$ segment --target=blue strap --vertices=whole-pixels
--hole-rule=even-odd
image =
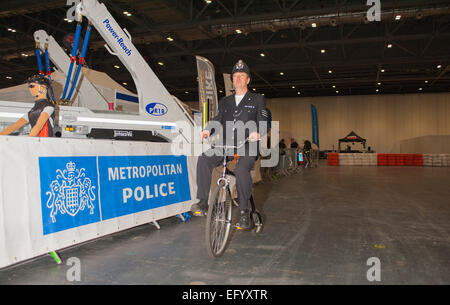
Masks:
[[[43,75],[44,74],[43,69],[43,67],[41,59],[41,54],[39,48],[36,48],[35,52],[36,54],[37,62],[38,64],[39,74]]]
[[[37,60],[39,73],[40,75],[44,75],[42,62],[41,59],[41,54],[39,49],[38,46],[35,50],[35,52]],[[47,91],[47,99],[49,99],[49,95]]]
[[[83,45],[81,54],[79,59],[79,63],[77,69],[77,73],[76,71],[75,77],[73,81],[72,86],[69,93],[67,97],[67,100],[70,100],[72,96],[74,90],[76,86],[77,82],[82,66],[82,65],[84,62],[84,58],[86,54],[87,50],[88,43],[90,35],[91,29],[92,28],[91,25],[88,25]]]
[[[65,85],[62,97],[63,101],[65,99],[66,95],[69,85],[72,74],[73,67],[75,60],[78,47],[79,40],[81,33],[81,27],[82,29],[81,23],[77,23],[76,31],[71,56],[71,62],[69,68]]]
[[[48,53],[48,49],[46,48],[44,53],[45,55],[46,73],[50,81],[50,88],[49,86],[52,101],[56,101],[55,100],[53,89],[51,82],[51,73],[49,59]]]

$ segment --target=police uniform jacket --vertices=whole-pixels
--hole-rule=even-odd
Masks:
[[[211,120],[216,122],[215,124],[220,123],[222,127],[221,131],[216,130],[215,126],[209,122],[205,129],[210,131],[211,135],[217,132],[222,132],[224,143],[235,145],[238,145],[237,141],[243,139],[238,137],[238,133],[242,132],[243,125],[245,125],[244,133],[245,137],[244,139],[248,138],[251,133],[255,131],[260,133],[261,137],[267,133],[267,126],[268,114],[266,108],[265,96],[247,91],[237,107],[236,105],[235,94],[223,98],[219,101],[218,110],[218,114]],[[245,124],[251,121],[255,122],[257,124]],[[266,122],[261,125],[262,128],[260,128],[260,122]]]

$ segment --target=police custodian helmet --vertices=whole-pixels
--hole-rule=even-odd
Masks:
[[[239,72],[243,72],[247,73],[250,77],[250,71],[248,66],[240,59],[233,67],[231,76],[233,76],[234,73]]]

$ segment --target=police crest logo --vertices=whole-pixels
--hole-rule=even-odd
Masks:
[[[95,156],[70,156],[65,157],[39,157],[40,194],[41,204],[43,231],[44,235],[78,227],[101,221],[101,213],[98,180],[97,159]]]
[[[90,178],[86,177],[85,170],[84,168],[77,169],[74,162],[71,161],[66,164],[66,169],[56,169],[56,179],[51,182],[49,188],[50,190],[45,193],[48,197],[46,207],[51,210],[50,212],[50,216],[53,223],[55,223],[58,212],[61,214],[67,214],[73,217],[80,211],[84,211],[88,207],[91,215],[94,213],[94,202],[96,198],[94,191],[95,187],[93,186]]]

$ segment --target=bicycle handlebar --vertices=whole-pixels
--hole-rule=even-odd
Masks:
[[[232,145],[218,145],[212,144],[210,145],[214,148],[224,148],[225,150],[230,149],[238,149],[242,147],[248,142],[256,142],[260,140],[261,139],[250,141],[250,140],[248,137],[246,140],[239,145],[235,146],[236,145],[230,146]]]

